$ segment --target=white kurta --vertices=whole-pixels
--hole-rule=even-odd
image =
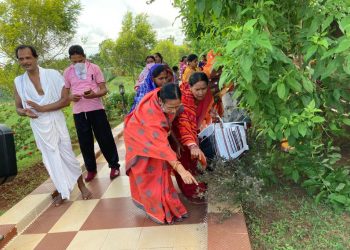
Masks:
[[[30,119],[30,123],[35,139],[37,146],[42,154],[43,162],[56,188],[61,195],[63,199],[69,199],[72,190],[78,179],[81,174],[81,169],[79,164],[72,149],[71,143],[64,115],[61,110],[47,112],[35,112],[39,117],[34,119]],[[44,93],[43,97],[38,94],[27,73],[15,78],[15,84],[17,91],[22,101],[23,108],[30,108],[26,102],[30,100],[40,105],[44,105],[56,102],[61,98],[61,92],[64,85],[64,80],[58,71],[50,69],[46,69],[39,67],[40,76],[40,80]]]

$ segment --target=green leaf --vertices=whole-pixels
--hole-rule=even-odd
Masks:
[[[306,135],[307,129],[305,125],[303,124],[299,124],[298,127],[299,134],[304,137]]]
[[[329,76],[337,69],[338,65],[338,61],[333,59],[327,66],[325,70],[321,75],[321,80],[322,80],[328,77]]]
[[[313,109],[315,108],[316,104],[315,105],[315,100],[313,99],[309,102],[308,107],[308,108]]]
[[[222,9],[222,2],[220,1],[215,1],[213,2],[212,3],[212,8],[216,17],[219,17],[221,13]]]
[[[304,88],[308,93],[312,93],[314,89],[314,85],[313,84],[308,78],[304,77],[302,77],[302,84]]]
[[[342,190],[343,188],[344,190],[345,184],[346,183],[339,183],[337,187],[336,188],[337,193],[338,192]]]
[[[330,25],[334,19],[334,16],[333,15],[329,15],[322,23],[322,31],[326,31],[324,30],[327,29]]]
[[[350,199],[344,195],[336,194],[333,193],[329,195],[329,198],[332,200],[345,205],[346,204],[350,202]]]
[[[292,62],[292,61],[289,57],[288,58],[282,50],[274,48],[272,55],[274,59],[279,60],[277,61],[281,61],[285,63],[291,64]]]
[[[244,24],[244,29],[249,29],[247,30],[254,28],[252,27],[256,24],[257,20],[258,19],[251,19]]]
[[[341,121],[343,121],[343,123],[349,126],[350,126],[350,119],[346,118],[345,118]]]
[[[271,139],[276,140],[276,136],[272,129],[271,128],[268,130],[268,134]]]
[[[261,68],[258,68],[256,72],[258,77],[263,83],[267,84],[269,81],[269,71],[265,69]]]
[[[280,83],[279,85],[278,83],[277,89],[277,93],[280,99],[284,99],[286,91],[286,89],[284,83]]]
[[[260,46],[265,48],[269,50],[270,51],[274,50],[272,48],[272,46],[269,39],[268,38],[268,37],[265,38],[261,39],[256,42],[260,45]]]
[[[297,92],[300,92],[302,90],[302,86],[301,85],[296,79],[291,77],[287,77],[286,80],[288,84],[291,89]]]
[[[346,50],[350,47],[350,39],[344,38],[338,45],[335,50],[336,53],[340,53]]]
[[[323,191],[322,191],[318,194],[317,195],[315,199],[316,204],[318,204],[323,197],[325,196],[326,192],[324,189]]]
[[[203,14],[205,9],[205,2],[207,1],[203,0],[197,0],[197,11],[201,14]]]
[[[292,178],[295,183],[297,183],[299,179],[300,175],[299,177],[299,172],[298,171],[294,169],[292,172]]]
[[[339,27],[343,33],[347,30],[349,30],[350,28],[350,17],[348,16],[347,16],[341,20],[340,23],[338,21]]]
[[[322,117],[320,116],[316,116],[312,118],[312,122],[317,123],[322,123],[326,120]]]
[[[291,131],[292,135],[296,138],[299,138],[299,135],[297,127],[293,126],[292,128],[291,126]]]
[[[249,90],[251,91],[248,91],[247,95],[246,93],[247,102],[250,106],[254,106],[257,100],[257,96],[253,90]]]
[[[343,68],[345,72],[349,75],[350,75],[350,55],[348,55],[345,59],[345,63],[343,64]]]
[[[304,58],[305,61],[308,61],[310,57],[311,58],[313,56],[316,51],[317,51],[318,47],[317,45],[313,45],[309,47],[306,54]]]
[[[249,56],[244,56],[242,60],[241,59],[240,67],[241,65],[240,71],[245,80],[249,83],[252,82],[252,73],[251,69],[252,63],[252,58]]]
[[[235,48],[239,47],[243,42],[243,40],[232,40],[228,42],[226,46],[226,52],[228,53],[232,52]]]

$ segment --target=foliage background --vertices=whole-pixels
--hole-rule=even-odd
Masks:
[[[187,37],[198,51],[213,49],[218,55],[215,67],[223,67],[220,85],[233,81],[235,85],[235,98],[239,99],[242,107],[248,110],[252,119],[255,136],[264,138],[271,152],[265,157],[269,157],[274,168],[274,173],[281,173],[291,180],[304,186],[310,193],[315,195],[317,201],[323,200],[338,208],[350,210],[350,194],[349,167],[335,164],[341,157],[339,150],[333,143],[335,136],[347,136],[343,129],[350,124],[349,114],[350,36],[350,2],[337,0],[281,1],[176,0],[173,3],[180,9],[183,24]],[[285,138],[294,149],[288,155],[275,150]]]

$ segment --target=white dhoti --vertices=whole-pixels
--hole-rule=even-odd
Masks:
[[[81,169],[79,164],[72,149],[71,143],[64,115],[62,111],[61,110],[41,113],[34,112],[38,114],[38,118],[30,119],[30,123],[38,149],[41,151],[44,164],[57,190],[61,195],[63,199],[69,199],[72,190],[81,174]],[[18,93],[22,100],[22,104],[24,108],[29,108],[26,101],[30,100],[40,105],[44,105],[56,102],[61,98],[61,92],[64,85],[64,78],[55,70],[39,68],[41,84],[45,95],[40,96],[26,73],[20,76],[15,79],[15,85]]]

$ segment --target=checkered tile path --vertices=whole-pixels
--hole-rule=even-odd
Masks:
[[[233,218],[233,223],[229,221],[222,224],[216,224],[214,214],[207,214],[207,206],[192,204],[181,198],[189,213],[189,217],[182,222],[178,222],[173,225],[158,225],[147,218],[144,212],[135,206],[130,197],[129,181],[125,173],[124,160],[125,150],[122,138],[117,141],[118,151],[121,158],[121,176],[112,181],[109,178],[109,170],[108,165],[102,155],[98,159],[98,173],[95,179],[87,185],[94,197],[90,200],[83,200],[77,187],[73,190],[70,201],[67,201],[59,207],[50,206],[38,217],[8,244],[4,249],[41,249],[45,250],[64,249],[93,249],[170,249],[175,250],[230,249],[250,249],[249,239],[247,234],[243,215],[238,215]],[[36,195],[47,193],[52,189],[52,184],[48,180],[33,193]],[[213,226],[208,229],[208,223]]]

